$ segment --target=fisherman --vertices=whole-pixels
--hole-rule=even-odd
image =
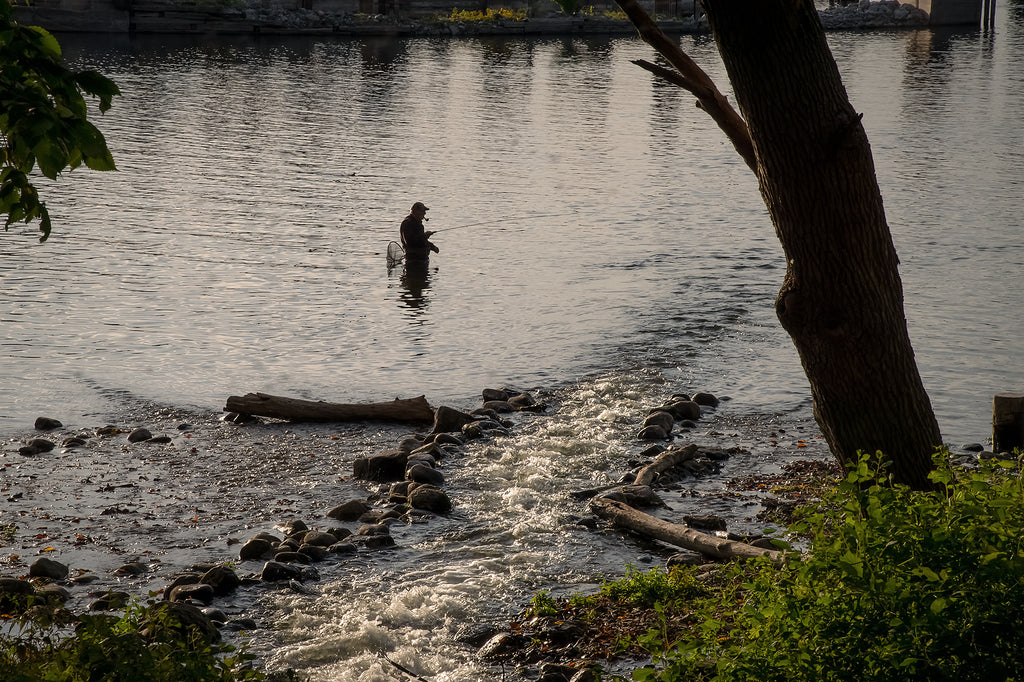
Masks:
[[[413,205],[409,215],[401,222],[400,233],[401,243],[404,249],[407,263],[411,261],[427,261],[429,257],[429,251],[439,253],[438,247],[428,240],[433,235],[434,231],[425,231],[423,222],[427,220],[426,213],[429,209],[421,202],[417,201]]]

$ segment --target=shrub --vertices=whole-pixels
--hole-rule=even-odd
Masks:
[[[39,680],[125,682],[179,682],[184,679],[199,682],[227,682],[265,680],[265,674],[246,666],[253,657],[227,644],[210,643],[214,634],[193,626],[185,626],[164,603],[134,604],[121,616],[87,614],[80,617],[73,631],[48,617],[9,622],[0,636],[0,678],[8,682],[32,682]]]
[[[460,10],[455,7],[445,21],[460,23],[485,23],[494,24],[501,20],[521,21],[527,19],[526,10],[519,9],[517,10],[502,8],[478,10]]]
[[[812,535],[809,553],[778,568],[762,560],[732,567],[728,587],[701,603],[701,627],[675,642],[653,640],[656,665],[634,671],[632,679],[664,682],[678,680],[758,681],[1009,680],[1024,674],[1024,494],[1018,462],[990,461],[970,469],[952,467],[944,451],[936,456],[932,491],[921,492],[890,483],[872,457],[863,456],[836,490],[805,514],[790,530]]]

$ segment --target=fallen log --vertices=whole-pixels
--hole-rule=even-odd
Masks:
[[[349,404],[302,400],[259,393],[250,393],[243,396],[229,396],[224,411],[297,421],[318,422],[365,421],[414,422],[433,422],[434,410],[423,396],[386,402]]]
[[[620,502],[605,498],[595,498],[590,503],[591,510],[599,517],[612,522],[618,526],[673,545],[692,550],[717,559],[747,559],[764,556],[768,557],[773,563],[780,564],[783,560],[782,552],[760,548],[740,542],[705,534],[685,526],[666,521],[632,508]]]
[[[656,460],[639,471],[634,482],[637,485],[645,485],[650,486],[659,475],[683,462],[693,458],[697,452],[697,445],[692,444],[680,449],[672,448],[660,454]]]

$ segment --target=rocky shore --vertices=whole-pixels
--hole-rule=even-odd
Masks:
[[[632,34],[636,30],[626,19],[599,14],[567,16],[557,12],[518,20],[499,16],[477,21],[461,21],[442,16],[416,17],[286,8],[270,3],[250,1],[240,7],[152,5],[134,3],[132,12],[92,9],[87,12],[33,7],[16,7],[18,19],[22,23],[39,25],[56,32],[98,32],[206,34],[378,36],[544,35],[573,34]],[[825,30],[902,29],[927,27],[929,15],[912,4],[889,0],[861,0],[847,4],[838,4],[818,11]],[[659,24],[667,33],[704,33],[709,30],[703,16],[659,18]]]
[[[87,612],[116,612],[153,594],[214,639],[271,627],[249,611],[260,596],[277,590],[309,595],[335,562],[383,562],[396,541],[391,529],[427,525],[467,501],[451,496],[445,482],[462,453],[497,439],[515,438],[517,414],[547,420],[548,404],[529,392],[487,389],[480,408],[468,412],[441,406],[428,433],[410,433],[402,426],[311,425],[269,422],[239,414],[215,415],[152,407],[140,409],[137,424],[66,430],[57,419],[39,418],[34,433],[6,443],[0,456],[0,492],[5,498],[0,526],[0,602],[9,614],[34,596],[35,609],[66,623]],[[675,514],[673,500],[695,495],[698,481],[716,476],[731,457],[744,455],[743,446],[723,447],[722,442],[743,439],[710,427],[720,399],[708,392],[674,396],[635,418],[636,456],[625,455],[629,469],[613,484],[563,493],[580,502],[603,496],[640,508],[657,508],[695,528],[759,543],[758,534],[735,535],[731,529],[736,520],[714,513]],[[787,511],[813,493],[811,480],[835,474],[822,442],[777,430],[767,436],[791,441],[795,452],[807,456],[773,479],[760,476],[734,479],[725,494],[761,508],[755,528],[785,523]],[[581,631],[573,637],[547,631],[558,626],[541,619],[510,633],[502,622],[469,627],[459,641],[470,647],[482,647],[485,660],[535,666],[598,653],[584,646],[590,635]],[[584,531],[620,533],[590,515],[568,521]],[[706,563],[707,558],[691,552],[676,552],[668,562]],[[654,463],[686,450],[667,467],[651,469]],[[562,644],[537,648],[532,644],[553,637]],[[301,481],[306,494],[297,494],[289,481]],[[377,453],[380,442],[395,444]],[[352,458],[353,445],[365,453]]]
[[[543,414],[548,406],[528,393],[489,389],[482,392],[483,406],[469,413],[443,406],[436,410],[433,427],[427,434],[403,433],[401,427],[382,427],[382,434],[397,437],[395,448],[349,460],[352,474],[340,471],[345,427],[264,422],[257,418],[231,413],[220,418],[171,409],[141,410],[148,424],[66,429],[57,418],[39,417],[34,434],[9,441],[3,450],[0,489],[6,501],[0,523],[0,600],[9,614],[31,604],[35,614],[68,623],[87,612],[116,612],[153,594],[214,640],[223,632],[252,631],[262,626],[245,609],[266,589],[308,593],[320,578],[319,564],[361,555],[371,562],[373,554],[394,546],[393,525],[425,524],[459,504],[445,490],[445,462],[461,449],[514,434],[513,413]],[[642,419],[636,439],[654,443],[641,452],[646,459],[665,451],[671,438],[694,428],[703,408],[712,410],[718,398],[704,393],[689,397],[677,396]],[[276,480],[310,476],[360,480],[375,493],[338,499],[330,486],[310,504],[298,504]],[[643,462],[635,470],[615,486],[573,493],[578,500],[600,494],[643,506],[660,503],[650,486],[633,484]],[[711,447],[690,458],[664,482],[714,473],[729,453]]]

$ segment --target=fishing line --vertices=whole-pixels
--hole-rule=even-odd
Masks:
[[[533,219],[551,217],[559,217],[571,215],[573,213],[559,213],[555,214],[547,214],[513,217],[494,219],[456,226],[443,228],[432,231],[436,234],[441,232],[450,231],[487,224],[520,221],[528,219]]]

